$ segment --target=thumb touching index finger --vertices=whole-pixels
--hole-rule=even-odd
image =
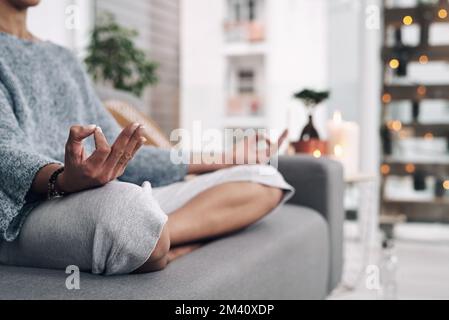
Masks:
[[[82,126],[76,125],[78,126],[73,126],[70,128],[70,132],[68,142],[71,143],[80,143],[86,138],[94,133],[97,126],[95,125]]]
[[[83,146],[82,141],[89,136],[95,132],[96,125],[91,125],[87,126],[71,126],[70,131],[69,137],[66,144],[66,155],[65,159],[67,163],[72,163],[82,161],[84,154],[84,150]]]

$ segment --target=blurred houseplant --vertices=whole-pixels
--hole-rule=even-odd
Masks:
[[[326,142],[321,140],[318,132],[314,126],[313,121],[313,111],[319,104],[328,99],[330,94],[329,91],[317,91],[309,89],[305,89],[301,91],[294,94],[294,98],[301,100],[306,108],[308,112],[308,122],[304,128],[301,134],[300,138],[298,142],[293,143],[293,146],[296,152],[301,153],[307,153],[312,154],[316,157],[320,157],[320,156],[325,154],[326,150]]]
[[[143,91],[147,86],[157,83],[157,78],[156,74],[157,64],[147,59],[145,52],[135,47],[133,40],[138,36],[138,32],[134,30],[128,29],[118,24],[112,14],[108,13],[104,13],[99,18],[93,30],[90,43],[88,47],[88,54],[85,60],[88,71],[92,76],[96,82],[102,82],[113,86],[114,88],[130,92],[140,97]]]

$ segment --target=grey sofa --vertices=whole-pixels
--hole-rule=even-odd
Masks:
[[[339,283],[342,271],[343,182],[341,166],[335,162],[324,159],[315,159],[304,156],[279,158],[279,169],[284,175],[287,181],[295,187],[297,192],[290,202],[246,230],[213,242],[174,262],[162,271],[150,274],[107,277],[81,273],[80,290],[67,290],[65,283],[67,275],[63,270],[53,270],[0,266],[0,299],[323,299]]]

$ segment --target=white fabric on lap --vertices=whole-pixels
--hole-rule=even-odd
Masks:
[[[294,188],[287,183],[277,169],[271,166],[265,165],[240,165],[197,176],[189,181],[178,182],[165,187],[153,188],[153,194],[163,211],[169,214],[181,207],[191,199],[205,190],[221,184],[232,182],[253,182],[285,190],[283,201],[279,205],[284,203],[294,194]]]

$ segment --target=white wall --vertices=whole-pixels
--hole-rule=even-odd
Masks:
[[[65,11],[66,7],[72,2],[68,0],[43,0],[38,6],[29,10],[28,22],[28,26],[32,33],[44,40],[48,40],[67,47],[71,47],[73,43],[71,34],[73,33],[65,27],[65,18],[66,20]]]
[[[196,0],[181,0],[181,127],[192,133],[194,121],[201,121],[204,129],[221,128],[224,115],[224,108],[226,88],[224,81],[225,77],[225,58],[223,52],[223,27],[225,7],[224,1]]]
[[[329,7],[329,50],[328,54],[329,68],[329,83],[331,90],[331,95],[329,103],[329,115],[337,110],[341,111],[345,119],[351,121],[357,121],[359,110],[358,106],[360,91],[356,89],[359,87],[359,70],[361,61],[359,35],[361,33],[359,19],[361,12],[360,0],[350,0],[346,1],[334,1]]]
[[[305,88],[318,89],[322,90],[328,88],[328,67],[327,62],[328,42],[328,23],[327,0],[267,0],[268,49],[267,60],[267,87],[269,127],[278,132],[287,126],[290,128],[290,139],[297,139],[306,121],[307,114],[300,102],[292,98],[294,93]],[[315,125],[320,133],[324,134],[326,114],[326,104],[322,104],[315,112]]]
[[[64,46],[73,50],[78,54],[82,55],[88,39],[88,35],[93,22],[93,1],[87,0],[43,0],[38,6],[30,9],[28,19],[28,26],[32,33],[44,40],[48,40],[60,45]]]

